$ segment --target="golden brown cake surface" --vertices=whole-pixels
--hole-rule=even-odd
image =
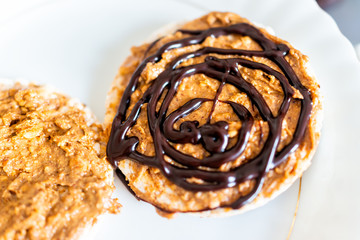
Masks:
[[[120,205],[110,198],[114,189],[113,182],[112,169],[106,160],[104,154],[104,138],[101,125],[95,122],[88,110],[81,104],[61,94],[50,92],[46,88],[34,85],[24,86],[19,83],[8,89],[0,88],[0,239],[74,239],[79,237],[83,229],[94,224],[97,216],[105,212],[117,212]]]
[[[178,186],[165,177],[159,169],[143,165],[129,159],[119,161],[118,165],[128,181],[131,188],[137,196],[166,211],[175,212],[189,212],[215,209],[230,204],[240,197],[250,193],[255,184],[254,180],[249,180],[235,186],[214,191],[188,191]],[[265,30],[259,29],[263,34],[277,44],[285,44],[291,49],[285,58],[296,74],[302,85],[306,87],[311,94],[312,102],[312,112],[307,129],[299,147],[290,155],[286,161],[267,173],[261,192],[252,203],[258,206],[279,194],[301,175],[310,164],[311,158],[318,144],[320,126],[319,113],[321,109],[319,94],[319,86],[313,78],[308,75],[306,68],[307,57],[296,50],[288,43],[269,34]],[[263,148],[269,133],[268,123],[261,117],[257,108],[248,96],[230,84],[224,84],[212,115],[210,123],[224,121],[228,123],[229,148],[235,145],[242,123],[227,102],[231,101],[246,107],[253,117],[254,121],[245,151],[236,160],[223,164],[218,168],[201,168],[210,171],[229,171],[244,164],[249,160],[257,156]],[[186,53],[194,52],[205,47],[210,47],[226,49],[262,50],[258,43],[248,36],[235,34],[216,37],[207,37],[202,43],[174,49],[163,53],[160,61],[153,63],[148,63],[142,72],[135,91],[131,96],[129,107],[126,113],[128,117],[132,109],[158,76],[163,72],[174,59]],[[106,122],[108,135],[110,133],[111,123],[116,113],[123,93],[135,70],[144,59],[158,51],[160,47],[169,42],[189,37],[189,34],[178,31],[163,37],[148,50],[150,44],[147,43],[131,49],[131,54],[120,68],[118,74],[108,95]],[[195,74],[182,80],[167,110],[167,115],[178,109],[193,98],[215,98],[221,82],[202,74]],[[238,66],[238,70],[244,79],[252,84],[262,96],[274,116],[276,116],[284,97],[283,91],[279,80],[261,70]],[[136,136],[139,140],[136,150],[140,153],[150,157],[155,155],[154,143],[148,122],[147,104],[144,104],[135,125],[127,132],[127,137]],[[227,26],[239,23],[249,23],[249,21],[232,13],[225,13],[213,12],[185,24],[178,29],[199,30]],[[297,89],[293,88],[294,94],[287,112],[282,124],[280,141],[277,150],[281,150],[290,143],[297,125],[301,107],[300,100],[304,98]],[[175,122],[174,128],[178,130],[182,122],[189,121],[198,121],[200,127],[206,124],[213,106],[213,102],[204,102],[200,108]],[[211,154],[200,144],[179,143],[170,143],[176,150],[199,159],[203,159]],[[255,56],[251,57],[241,56],[242,58],[255,62],[264,64],[279,72],[283,73],[279,66],[269,59]],[[207,55],[191,58],[181,63],[178,68],[202,63]],[[166,161],[177,166],[182,167],[170,158],[165,156]],[[220,59],[235,56],[209,54]],[[202,184],[201,180],[190,177],[189,182]],[[157,107],[158,111],[165,95],[162,95]],[[227,208],[225,212],[231,209]]]

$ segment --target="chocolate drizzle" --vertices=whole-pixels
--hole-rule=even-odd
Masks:
[[[233,25],[196,31],[190,30],[177,30],[191,36],[181,39],[166,43],[154,54],[146,58],[136,69],[124,93],[112,125],[111,133],[107,148],[108,158],[115,168],[118,162],[125,159],[130,159],[142,164],[160,169],[163,175],[178,186],[190,191],[209,191],[232,187],[248,180],[255,180],[255,184],[250,193],[237,199],[232,203],[220,207],[230,207],[236,209],[253,200],[261,190],[267,172],[286,160],[290,153],[294,152],[300,144],[308,124],[312,107],[311,94],[301,83],[293,70],[285,58],[290,49],[285,44],[277,44],[267,38],[256,28],[246,23],[240,23]],[[140,75],[148,63],[156,63],[160,61],[163,53],[174,49],[202,43],[209,36],[216,38],[221,35],[238,34],[248,36],[258,43],[263,50],[259,51],[205,47],[199,50],[181,55],[167,65],[166,69],[153,80],[150,86],[136,103],[126,118],[131,96],[137,88]],[[247,108],[235,102],[218,100],[224,84],[231,84],[241,92],[246,93],[253,105],[257,108],[262,119],[268,123],[269,129],[269,134],[260,153],[254,158],[241,165],[226,172],[215,170],[223,164],[236,160],[243,152],[248,141],[254,120]],[[221,82],[214,99],[202,98],[196,98],[189,101],[178,109],[168,114],[168,108],[182,80],[196,74],[202,74]],[[245,80],[239,71],[239,66],[251,69],[258,69],[269,75],[273,76],[280,82],[284,97],[277,114],[273,115],[269,107],[262,96],[253,85]],[[143,155],[136,150],[139,138],[126,136],[128,131],[136,122],[142,107],[147,102],[147,114],[149,127],[155,147],[155,156],[151,157]],[[279,145],[283,120],[289,108],[290,102],[293,98],[294,93],[293,86],[302,94],[303,99],[296,99],[302,103],[297,125],[291,142],[280,151],[276,150]],[[217,102],[228,103],[242,123],[234,146],[229,147],[228,123],[223,121],[211,123],[211,118]],[[174,129],[174,124],[179,120],[197,109],[205,102],[213,102],[207,123],[199,127],[198,121],[184,121],[180,126],[179,130]],[[201,160],[178,151],[169,143],[183,143],[200,144],[211,154]],[[266,65],[243,58],[240,56],[268,58],[278,66],[283,73],[277,71]],[[207,55],[204,62],[182,67],[178,67],[183,61],[203,55]],[[164,160],[164,156],[168,156],[174,161],[182,166],[173,165]],[[203,180],[203,184],[193,183],[187,180],[193,177]],[[218,58],[209,54],[237,56],[232,58]],[[162,95],[165,95],[158,112],[156,107]],[[198,167],[211,167],[214,171],[207,171]]]

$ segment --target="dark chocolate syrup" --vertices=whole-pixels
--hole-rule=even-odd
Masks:
[[[267,172],[286,160],[289,154],[295,151],[303,138],[309,120],[312,107],[311,94],[300,82],[294,71],[285,58],[290,49],[285,44],[277,44],[267,38],[257,28],[245,23],[240,23],[234,25],[195,31],[191,30],[178,30],[189,37],[164,44],[156,53],[146,58],[136,69],[124,93],[112,125],[110,137],[107,147],[107,155],[110,162],[116,167],[118,162],[125,159],[130,159],[139,163],[160,169],[163,175],[179,186],[190,191],[209,191],[232,187],[248,180],[255,180],[255,185],[250,193],[237,199],[232,203],[220,207],[230,207],[236,209],[253,200],[261,190]],[[243,152],[246,146],[254,120],[250,112],[243,106],[234,102],[226,101],[221,101],[230,105],[243,124],[239,131],[236,144],[229,148],[228,123],[223,121],[212,123],[210,121],[222,89],[225,84],[230,84],[246,94],[257,108],[262,119],[268,123],[269,129],[269,134],[259,155],[243,164],[227,172],[215,170],[223,164],[236,160]],[[194,52],[183,54],[168,64],[167,68],[155,78],[140,100],[136,103],[127,118],[126,115],[131,96],[137,87],[139,78],[147,63],[155,63],[160,61],[162,54],[170,50],[196,44],[200,44],[208,37],[217,37],[230,34],[237,34],[249,36],[261,46],[263,50],[259,51],[205,47]],[[167,116],[167,110],[182,80],[195,74],[203,74],[221,83],[214,99],[202,98],[194,98]],[[283,90],[284,98],[277,114],[273,115],[269,107],[262,96],[251,83],[245,81],[238,69],[239,65],[251,69],[261,69],[264,73],[275,76],[279,81]],[[127,132],[136,122],[142,107],[147,102],[147,114],[149,127],[155,147],[155,156],[151,157],[139,153],[135,148],[139,142],[138,137],[126,137]],[[294,94],[293,86],[302,94],[303,99],[297,99],[301,104],[301,110],[292,141],[280,151],[276,150],[280,141],[282,123]],[[174,123],[197,109],[205,102],[212,102],[213,105],[209,114],[207,123],[200,127],[198,121],[186,121],[181,124],[179,130],[174,129]],[[200,144],[211,154],[201,160],[178,151],[169,143],[183,143]],[[240,56],[254,57],[253,56],[268,58],[280,68],[283,74],[266,65],[248,60]],[[188,59],[197,57],[207,55],[204,62],[183,67],[178,67],[180,63]],[[183,167],[175,166],[165,161],[163,156],[168,156]],[[155,110],[161,95],[167,90],[165,97],[158,111]],[[208,54],[227,55],[233,55],[233,58],[220,59]],[[187,180],[192,177],[203,180],[204,184],[192,183]],[[211,167],[213,171],[202,170],[198,167]],[[119,177],[124,181],[124,177]]]

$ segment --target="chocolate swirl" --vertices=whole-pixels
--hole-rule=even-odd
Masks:
[[[136,69],[124,93],[112,125],[111,133],[107,148],[108,160],[116,167],[118,162],[125,159],[130,159],[142,164],[160,169],[163,175],[178,186],[190,191],[209,191],[232,187],[248,180],[255,180],[255,184],[250,193],[223,207],[230,207],[236,209],[253,200],[261,190],[267,172],[285,161],[290,154],[296,150],[302,140],[309,121],[312,105],[311,94],[300,82],[294,71],[285,58],[290,49],[285,44],[277,44],[267,38],[256,28],[246,23],[240,23],[228,26],[195,31],[191,30],[177,30],[190,36],[167,43],[162,46],[152,55],[146,58]],[[150,86],[136,103],[126,118],[131,96],[137,88],[139,78],[147,63],[156,63],[160,61],[163,53],[174,49],[202,43],[209,36],[216,38],[221,35],[238,34],[250,37],[262,47],[261,51],[205,47],[197,51],[183,54],[168,64],[165,70],[152,81]],[[230,84],[248,96],[257,109],[262,119],[268,123],[269,133],[261,151],[257,156],[243,164],[226,172],[217,170],[222,164],[236,160],[243,152],[248,142],[254,120],[252,114],[243,106],[235,102],[218,100],[224,84]],[[178,109],[168,114],[168,108],[182,79],[196,74],[202,74],[219,81],[220,85],[213,99],[205,98],[196,98],[189,101]],[[239,71],[239,65],[251,69],[258,69],[269,75],[273,76],[280,82],[284,97],[277,114],[273,114],[262,96],[253,85],[245,80]],[[152,157],[143,155],[136,150],[139,139],[135,137],[128,137],[127,132],[136,122],[142,107],[147,102],[147,113],[149,129],[153,139],[156,155]],[[293,98],[294,92],[293,87],[302,94],[303,98],[296,100],[301,102],[301,109],[296,128],[290,143],[278,152],[277,150],[280,140],[283,119],[289,109],[290,102]],[[235,146],[229,147],[228,123],[223,121],[211,123],[211,117],[217,102],[221,102],[229,105],[242,123]],[[205,102],[212,102],[212,107],[207,123],[199,127],[198,121],[184,121],[178,130],[174,128],[174,124],[179,120],[197,109]],[[178,143],[200,144],[211,154],[203,159],[198,159],[178,151],[170,143]],[[248,60],[242,56],[251,57],[260,57],[269,59],[281,69],[282,73],[264,64]],[[207,56],[204,62],[182,67],[178,67],[183,61],[203,55]],[[181,166],[171,164],[163,159],[166,155]],[[232,58],[218,58],[210,54],[237,56]],[[187,181],[192,177],[202,180],[202,184]],[[156,107],[163,93],[165,96],[158,111]],[[211,167],[213,171],[208,171],[201,167]]]

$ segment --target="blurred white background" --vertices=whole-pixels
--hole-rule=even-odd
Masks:
[[[322,8],[333,17],[341,31],[351,42],[356,48],[359,59],[360,59],[360,0],[317,0]]]

